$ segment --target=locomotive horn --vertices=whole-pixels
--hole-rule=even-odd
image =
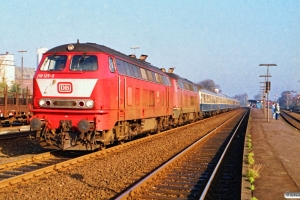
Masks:
[[[146,55],[141,55],[140,58],[140,60],[145,61],[146,60],[148,56]]]
[[[162,73],[163,72],[166,72],[165,68],[161,68]]]
[[[174,69],[175,68],[169,68],[168,73],[173,73]]]
[[[86,120],[80,120],[78,123],[78,128],[80,132],[87,132],[90,128],[90,123]]]

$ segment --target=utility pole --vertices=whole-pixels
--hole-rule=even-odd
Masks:
[[[24,50],[19,50],[18,52],[22,53],[21,69],[21,91],[23,95],[23,53],[28,51]]]

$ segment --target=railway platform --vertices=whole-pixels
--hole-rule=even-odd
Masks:
[[[269,117],[269,122],[267,121],[267,117],[260,108],[251,108],[251,117],[249,133],[251,134],[255,164],[259,164],[263,166],[259,172],[260,177],[255,179],[254,186],[253,197],[255,197],[259,200],[280,199],[286,199],[284,195],[287,192],[296,192],[300,195],[300,132],[289,125],[280,117],[278,120],[272,118],[271,110]]]

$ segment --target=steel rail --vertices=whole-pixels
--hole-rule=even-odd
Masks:
[[[248,112],[245,112],[244,116],[242,118],[239,123],[230,139],[230,140],[226,146],[225,149],[222,154],[221,157],[218,162],[205,188],[201,195],[200,200],[204,200],[205,197],[208,191],[215,176],[222,162],[224,157],[227,152],[232,141],[235,136],[235,135],[243,121],[245,117]]]
[[[285,111],[281,111],[281,114],[280,114],[283,119],[289,124],[293,127],[297,129],[298,130],[300,130],[300,122],[299,118],[295,117],[297,116],[292,115],[289,113]],[[295,114],[298,115],[300,114]]]
[[[167,170],[167,166],[169,166],[178,161],[181,157],[187,153],[197,145],[205,140],[210,137],[210,135],[214,133],[219,129],[221,128],[239,114],[245,110],[243,110],[238,113],[229,119],[225,121],[225,122],[212,130],[198,140],[187,148],[182,151],[174,157],[158,168],[156,170],[149,174],[141,180],[125,191],[116,198],[116,200],[119,200],[130,199],[133,195],[138,193],[142,188],[146,186],[148,181],[155,180],[157,176],[158,178],[164,170]]]

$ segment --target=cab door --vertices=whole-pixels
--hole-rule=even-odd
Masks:
[[[170,111],[170,109],[169,111],[170,105],[170,87],[168,86],[166,86],[166,111],[168,115]]]
[[[118,121],[121,121],[125,120],[125,99],[126,95],[125,91],[126,85],[126,77],[122,76],[119,75],[118,78],[118,111],[119,109],[118,116]]]

